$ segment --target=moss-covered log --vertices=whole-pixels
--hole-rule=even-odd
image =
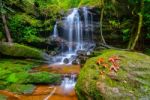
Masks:
[[[18,57],[27,58],[40,59],[44,59],[44,55],[45,55],[42,51],[38,50],[38,49],[23,45],[16,43],[12,43],[10,44],[6,42],[2,42],[1,44],[0,42],[0,52],[1,54],[13,57]]]

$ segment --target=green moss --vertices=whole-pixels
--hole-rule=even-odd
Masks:
[[[21,94],[22,93],[26,94],[30,94],[34,91],[35,87],[34,85],[30,84],[25,84],[27,85],[23,84],[12,84],[8,86],[7,89],[7,90],[17,93]]]
[[[61,76],[58,74],[53,74],[46,72],[40,72],[30,73],[30,72],[34,67],[39,65],[39,63],[32,62],[24,60],[20,60],[14,59],[16,60],[10,59],[1,59],[0,62],[0,89],[5,89],[9,90],[13,92],[20,93],[31,93],[33,91],[34,87],[34,86],[30,84],[44,84],[59,83],[61,79]]]
[[[40,84],[50,84],[54,83],[52,84],[60,83],[61,79],[61,76],[58,74],[51,74],[47,72],[39,72],[35,73],[31,73],[28,77],[29,78],[25,78],[27,79],[23,81],[26,83],[38,84],[42,83]]]
[[[0,94],[0,100],[7,100],[7,97],[3,95]]]
[[[87,100],[85,99],[90,98],[93,100],[99,100],[103,99],[108,100],[113,99],[118,100],[122,99],[125,100],[131,99],[136,99],[143,98],[144,96],[147,98],[149,98],[150,88],[150,78],[149,80],[150,74],[149,75],[150,67],[150,57],[141,53],[124,51],[114,50],[105,50],[101,52],[101,55],[92,58],[88,60],[87,61],[80,73],[76,86],[76,90],[80,100]],[[116,73],[109,73],[111,72],[107,69],[101,67],[103,66],[100,66],[96,65],[96,61],[101,57],[105,59],[107,63],[111,64],[107,61],[109,57],[114,56],[114,55],[119,56],[121,59],[120,64],[120,68],[118,72]],[[103,77],[98,73],[103,70],[105,73]]]
[[[22,45],[15,43],[11,44],[5,43],[0,43],[0,53],[1,53],[5,55],[16,57],[32,58],[37,59],[43,59],[43,52],[40,51],[40,50],[30,47],[23,45]]]

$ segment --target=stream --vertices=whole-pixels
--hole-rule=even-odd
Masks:
[[[57,65],[59,66],[55,65],[42,65],[32,70],[37,71],[44,71],[56,73],[63,75],[61,76],[63,77],[60,85],[37,85],[36,88],[32,94],[27,94],[19,95],[20,99],[23,100],[78,100],[75,92],[74,88],[76,81],[78,73],[79,75],[80,70],[80,66],[78,65]],[[9,97],[11,98],[8,98],[8,100],[18,100],[14,98]]]

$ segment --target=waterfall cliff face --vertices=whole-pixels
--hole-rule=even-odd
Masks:
[[[59,33],[58,34],[57,25],[57,21],[54,27],[53,37],[57,38],[58,37],[62,39],[61,53],[55,56],[53,60],[55,64],[56,63],[63,64],[64,62],[70,65],[75,58],[76,60],[77,52],[82,50],[87,52],[91,50],[94,46],[93,37],[93,18],[92,14],[89,13],[87,8],[85,7],[81,8],[80,7],[80,11],[78,8],[74,8],[69,15],[65,17],[66,18],[62,21],[63,23],[63,32]],[[64,45],[67,46],[67,50],[66,47],[64,50]]]

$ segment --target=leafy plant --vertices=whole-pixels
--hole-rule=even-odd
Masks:
[[[122,29],[123,37],[123,41],[128,41],[130,36],[130,29],[126,28],[128,29]]]

